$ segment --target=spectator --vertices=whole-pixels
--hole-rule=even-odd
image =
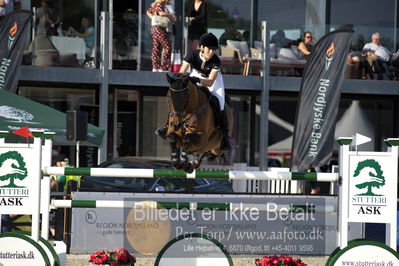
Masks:
[[[396,68],[399,68],[399,49],[395,52],[397,53],[393,53],[390,61],[390,65]],[[394,80],[399,80],[398,73],[399,72],[392,73],[394,74]]]
[[[362,51],[365,44],[364,38],[363,35],[357,35],[357,36],[353,41],[351,47],[352,52],[353,50],[353,55],[356,56],[360,57],[361,55],[361,51]]]
[[[388,49],[381,45],[381,35],[377,32],[372,34],[371,38],[371,42],[367,43],[363,48],[362,53],[363,56],[361,64],[363,77],[361,78],[365,79],[368,77],[364,75],[370,74],[372,72],[376,72],[379,80],[383,79],[383,73],[386,73],[389,79],[392,80],[393,76],[388,66],[392,54]]]
[[[311,32],[307,31],[306,31],[303,36],[304,36],[304,40],[299,43],[298,48],[300,56],[300,60],[301,59],[307,60],[309,58],[312,51],[314,47],[315,40],[314,40]]]
[[[242,41],[246,41],[248,45],[248,47],[251,47],[250,32],[249,30],[245,30],[242,34]]]
[[[129,34],[129,30],[126,24],[126,20],[118,20],[114,19],[113,32],[113,42],[114,40],[113,48],[113,52],[120,56],[127,56],[129,52],[131,44],[132,45],[133,45],[137,43],[137,38],[134,42],[130,37]]]
[[[351,68],[347,66],[346,65],[345,72],[346,73],[348,73],[346,78],[355,78],[357,79],[361,73],[359,73],[360,69],[360,67],[361,57],[360,57],[355,54],[357,54],[356,52],[351,50],[347,57],[347,63],[349,66],[352,65],[354,66],[354,70],[351,70]]]
[[[164,24],[162,17],[170,17],[173,21],[176,19],[175,15],[171,13],[166,11],[166,6],[167,0],[156,0],[147,11],[147,15],[151,18],[152,22],[151,33],[152,35],[153,45],[151,57],[152,63],[152,72],[166,72],[170,70],[171,62],[171,42],[168,37],[167,32],[167,24],[169,23]],[[162,53],[162,59],[160,58]],[[160,23],[156,22],[159,21]]]
[[[10,13],[12,13],[16,8],[16,10],[21,8],[21,4],[20,0],[0,0],[0,20],[1,22],[2,18]]]
[[[199,41],[200,37],[207,32],[207,2],[204,0],[193,0],[189,13],[188,24],[188,36],[189,46],[192,51],[198,49]]]
[[[240,41],[243,39],[242,34],[236,29],[235,24],[233,20],[231,20],[227,22],[225,26],[225,32],[220,36],[219,41],[219,45],[225,45],[227,44],[227,40]]]
[[[138,36],[138,19],[137,12],[132,9],[126,9],[123,14],[122,18],[115,17],[113,27],[113,40],[114,42],[113,51],[116,55],[124,57],[129,55],[132,50],[132,46],[137,46]]]
[[[292,40],[286,38],[285,33],[283,30],[278,30],[271,38],[271,43],[275,43],[276,47],[279,48],[290,48]]]
[[[399,67],[399,48],[396,53],[393,53],[390,61],[390,64],[395,67]]]
[[[91,56],[94,45],[95,39],[95,30],[93,26],[92,19],[88,16],[83,16],[81,19],[81,27],[79,31],[78,31],[71,26],[67,30],[73,35],[78,37],[83,38],[86,44],[86,57],[90,57]]]
[[[60,23],[60,17],[59,17],[50,0],[42,0],[40,3],[41,7],[37,9],[35,17],[36,17],[36,35],[41,34],[45,34],[49,36],[53,36],[58,34],[56,30],[58,26]]]
[[[137,45],[138,35],[138,18],[137,11],[136,11],[132,9],[127,9],[123,14],[123,18],[125,25],[127,29],[128,42],[132,45]]]

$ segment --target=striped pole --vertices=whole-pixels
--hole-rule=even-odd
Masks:
[[[118,177],[163,178],[186,178],[190,179],[199,178],[211,178],[237,180],[300,180],[307,181],[330,182],[338,182],[339,178],[338,173],[324,173],[308,172],[304,173],[296,172],[282,172],[260,171],[239,171],[217,170],[195,170],[193,173],[189,174],[183,171],[166,169],[154,169],[104,168],[76,168],[54,167],[46,167],[42,170],[44,175],[70,175],[85,176],[108,177]]]
[[[166,202],[148,201],[144,202],[140,201],[128,201],[106,200],[51,200],[51,208],[142,208],[146,206],[156,209],[173,209],[180,210],[184,209],[193,210],[205,210],[203,209],[219,211],[249,211],[252,209],[265,212],[278,212],[280,211],[296,213],[327,213],[336,212],[337,208],[333,205],[325,206],[316,206],[313,204],[300,205],[294,204],[281,204],[269,203],[263,204],[241,203],[212,203],[190,202]]]

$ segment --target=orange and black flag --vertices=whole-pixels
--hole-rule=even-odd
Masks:
[[[10,14],[3,18],[0,23],[0,88],[11,92],[16,93],[17,89],[19,70],[21,63],[23,53],[30,31],[30,23],[33,13],[29,11],[18,11]]]
[[[323,36],[316,44],[310,57],[307,62],[302,80],[297,109],[292,148],[292,160],[291,171],[305,171],[310,168],[323,166],[329,163],[333,150],[335,127],[337,114],[339,106],[343,73],[350,47],[353,30],[351,25],[345,25],[338,29]]]

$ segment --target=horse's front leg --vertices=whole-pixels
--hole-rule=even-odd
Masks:
[[[208,152],[204,152],[202,153],[198,156],[196,158],[193,163],[194,169],[198,169],[200,166],[203,159],[207,153]]]
[[[181,170],[183,166],[182,167],[182,163],[180,160],[180,149],[181,148],[177,147],[176,141],[177,143],[177,135],[174,133],[167,135],[167,138],[170,144],[171,150],[171,160],[173,165],[177,170]]]
[[[188,172],[189,173],[193,172],[194,168],[194,163],[189,161],[188,155],[189,153],[189,146],[192,145],[196,146],[199,144],[200,136],[197,134],[189,134],[185,135],[182,141],[182,144],[181,159],[184,171]]]
[[[188,148],[190,143],[189,142],[188,138],[185,135],[182,141],[182,145],[180,157],[181,162],[183,170],[187,172],[189,172],[190,168],[189,164],[190,164],[189,160],[188,159]]]

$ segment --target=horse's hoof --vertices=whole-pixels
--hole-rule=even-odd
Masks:
[[[181,170],[183,167],[181,163],[179,162],[173,162],[173,166],[174,166],[176,170]]]
[[[189,163],[184,169],[185,172],[190,174],[194,171],[194,167],[193,164]]]
[[[182,163],[182,167],[185,172],[188,172],[189,171],[191,166],[190,167],[191,163],[187,160],[182,160],[181,163]]]
[[[159,127],[158,129],[156,129],[154,133],[164,139],[168,138],[167,137],[167,132],[168,128],[164,126]]]
[[[217,157],[217,155],[211,154],[207,157],[208,162],[209,161],[214,161]]]
[[[196,159],[193,164],[194,169],[198,169],[200,166],[200,164]]]

